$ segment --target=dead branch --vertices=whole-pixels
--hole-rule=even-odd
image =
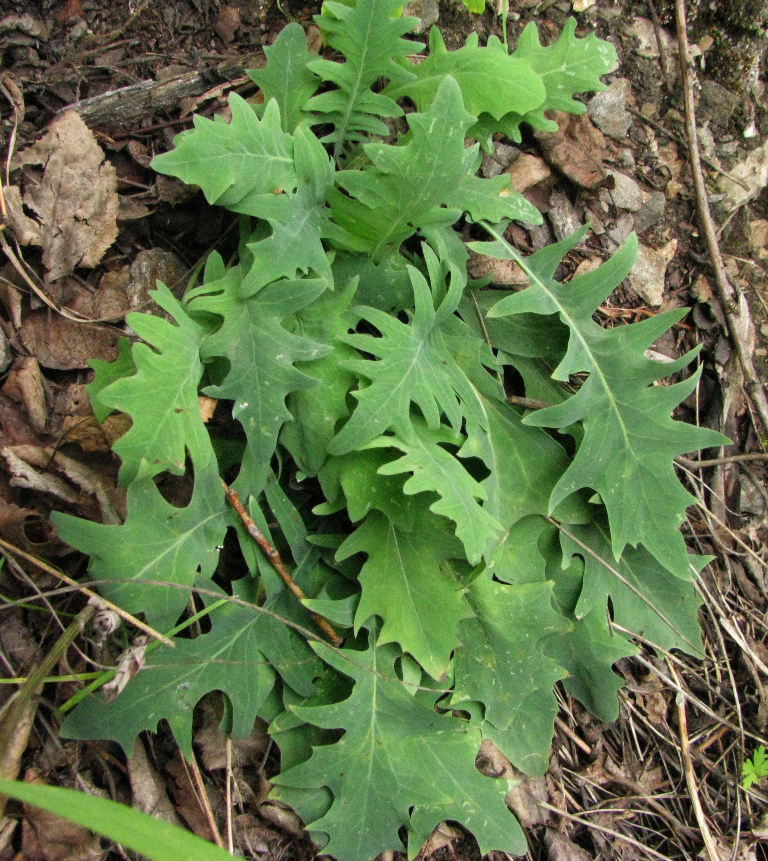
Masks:
[[[691,64],[687,36],[685,0],[675,0],[675,5],[682,83],[685,111],[685,128],[700,224],[714,273],[716,287],[727,323],[728,331],[735,348],[745,376],[745,388],[753,403],[764,429],[768,431],[768,400],[757,376],[751,355],[739,333],[738,320],[738,288],[729,282],[718,243],[716,228],[711,214],[702,170],[697,138],[694,102],[691,74]]]
[[[284,564],[278,550],[269,542],[260,529],[247,512],[236,491],[232,490],[222,479],[225,494],[227,499],[235,510],[247,532],[254,540],[277,573],[291,592],[302,604],[318,626],[326,635],[334,646],[340,646],[343,640],[328,621],[322,616],[308,609],[303,603],[306,597]]]
[[[111,128],[134,126],[151,115],[177,109],[180,100],[200,95],[213,86],[227,82],[233,84],[243,82],[246,69],[263,67],[266,62],[262,51],[224,62],[212,68],[183,74],[166,81],[147,81],[113,90],[72,104],[62,109],[59,115],[69,110],[77,111],[88,127],[107,126]]]

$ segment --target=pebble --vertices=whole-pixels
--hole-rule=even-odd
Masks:
[[[0,328],[0,373],[4,373],[10,366],[12,361],[12,355],[10,346],[7,338],[2,328]]]
[[[641,205],[638,210],[634,213],[634,230],[639,234],[662,221],[664,216],[666,203],[666,198],[663,192],[655,190],[651,191],[642,190],[642,196],[643,200]]]
[[[403,16],[414,16],[420,19],[420,24],[412,31],[417,35],[423,33],[438,21],[439,15],[439,8],[436,0],[413,0],[413,2],[406,4],[403,8]]]
[[[635,180],[623,173],[616,171],[610,171],[608,175],[613,178],[614,188],[610,190],[605,189],[600,193],[607,196],[607,201],[611,203],[616,207],[625,211],[634,212],[640,209],[643,203],[643,192]]]
[[[632,117],[625,109],[627,100],[631,93],[631,85],[629,80],[625,78],[618,78],[606,90],[595,95],[588,103],[588,115],[595,125],[605,134],[615,139],[624,139],[632,123]]]
[[[487,178],[492,178],[501,174],[520,154],[520,150],[513,146],[499,142],[495,142],[493,153],[483,155],[481,170],[482,175]]]
[[[678,241],[674,239],[658,249],[653,249],[640,243],[636,262],[628,277],[628,282],[631,289],[650,306],[657,307],[662,304],[664,297],[665,278],[667,265],[674,256]]]

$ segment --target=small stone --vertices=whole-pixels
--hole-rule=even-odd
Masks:
[[[439,8],[436,0],[414,0],[403,7],[403,16],[414,16],[420,19],[420,24],[412,31],[417,35],[423,33],[438,21],[439,15]]]
[[[672,199],[678,195],[683,189],[683,185],[675,180],[671,180],[667,185],[665,191],[665,197],[668,199]]]
[[[755,219],[749,223],[749,243],[750,249],[754,252],[758,252],[768,247],[768,220],[764,219]]]
[[[529,189],[552,175],[552,171],[543,159],[531,154],[521,154],[505,172],[510,176],[511,185],[514,190],[521,193]]]
[[[700,104],[697,112],[699,120],[710,120],[718,124],[726,125],[742,100],[740,96],[732,92],[715,81],[707,78],[701,81],[700,92]]]
[[[750,514],[762,517],[766,511],[766,504],[763,494],[750,482],[742,482],[740,488],[740,509],[742,513]]]
[[[513,146],[499,142],[495,143],[493,153],[485,153],[482,160],[481,171],[482,175],[487,178],[492,178],[501,174],[520,154],[520,150]]]
[[[560,241],[571,235],[583,225],[568,197],[563,192],[553,192],[550,198],[550,206],[547,216],[556,239]]]
[[[639,234],[662,221],[664,216],[666,201],[664,193],[656,190],[650,191],[642,190],[642,203],[638,210],[634,213],[634,230]]]
[[[11,364],[12,360],[12,355],[10,346],[6,335],[2,328],[0,328],[0,373],[7,371]]]
[[[609,176],[613,178],[614,184],[614,188],[610,190],[606,189],[604,191],[614,206],[620,209],[632,212],[639,210],[643,203],[643,194],[641,189],[635,180],[623,173],[616,171],[610,171]]]
[[[607,230],[608,236],[618,245],[622,244],[634,229],[634,219],[630,214],[624,213],[618,220],[614,226]]]
[[[627,100],[631,93],[631,85],[629,80],[625,78],[618,78],[606,90],[595,95],[588,104],[588,116],[603,133],[615,139],[621,139],[625,138],[632,122],[632,117],[625,109]]]
[[[657,250],[640,244],[636,262],[628,277],[629,287],[650,306],[657,307],[662,304],[664,297],[665,278],[667,265],[674,256],[678,241],[675,238]]]

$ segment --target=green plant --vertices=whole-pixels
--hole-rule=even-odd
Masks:
[[[198,861],[231,861],[232,855],[183,829],[121,804],[73,790],[30,783],[0,779],[0,792],[60,816],[100,834],[138,852],[151,861],[178,861],[183,858]]]
[[[767,757],[764,745],[759,745],[753,753],[752,758],[746,758],[742,767],[742,784],[743,788],[748,789],[762,778],[768,777],[768,755]]]
[[[457,820],[474,833],[482,850],[525,851],[525,837],[504,804],[508,782],[483,776],[474,765],[480,743],[489,739],[526,774],[546,770],[557,704],[552,686],[557,682],[604,721],[617,718],[620,681],[611,665],[635,651],[630,635],[696,654],[701,650],[694,578],[705,559],[688,555],[679,527],[691,499],[673,474],[674,455],[723,442],[721,435],[671,420],[671,412],[696,385],[698,374],[669,386],[655,383],[688,365],[693,353],[666,365],[647,359],[645,349],[686,313],[672,310],[641,323],[605,330],[592,320],[595,310],[629,272],[637,251],[634,237],[598,269],[561,284],[553,276],[586,231],[524,258],[504,237],[509,219],[538,223],[540,214],[502,178],[479,179],[479,147],[499,131],[518,140],[520,123],[552,129],[546,110],[582,111],[575,93],[596,88],[616,60],[612,47],[592,36],[579,40],[570,21],[555,44],[543,48],[530,24],[510,56],[497,39],[448,52],[435,29],[423,63],[410,62],[416,46],[403,38],[415,21],[396,15],[397,0],[359,0],[351,5],[326,1],[317,23],[342,61],[311,57],[299,25],[288,25],[269,50],[266,69],[250,73],[265,97],[261,106],[231,95],[231,123],[201,119],[153,164],[157,170],[200,186],[208,201],[243,215],[237,261],[210,254],[200,283],[179,301],[161,284],[153,295],[166,317],[131,314],[128,322],[144,342],[124,349],[114,364],[98,363],[90,392],[97,416],[118,409],[131,415],[133,426],[115,445],[127,494],[127,520],[117,527],[56,515],[61,537],[90,556],[90,574],[109,598],[163,631],[175,625],[193,593],[210,611],[210,630],[157,650],[114,702],[92,695],[67,716],[61,731],[69,737],[113,739],[129,750],[137,733],[167,719],[185,756],[191,754],[193,706],[215,689],[226,696],[225,729],[247,736],[257,716],[268,721],[282,759],[273,794],[297,810],[315,839],[341,861],[363,861],[398,845],[402,827],[412,856],[441,820]],[[530,287],[513,295],[467,279],[468,249],[521,266]],[[220,434],[204,425],[198,407],[199,391],[229,403],[238,430]],[[192,496],[184,508],[165,500],[154,480],[163,473],[194,475]],[[233,485],[265,539],[263,555],[226,499],[220,476],[234,474]],[[248,575],[232,583],[219,558],[228,529],[238,540]],[[530,413],[509,404],[503,380],[515,377],[526,395],[552,405]],[[272,545],[288,560],[304,597],[299,603],[269,562]],[[330,622],[343,640],[342,648],[323,641],[307,610]],[[400,130],[404,98],[416,106]]]

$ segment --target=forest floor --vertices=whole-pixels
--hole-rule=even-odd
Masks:
[[[626,681],[618,722],[603,725],[563,693],[550,769],[543,778],[525,779],[507,801],[527,828],[530,857],[558,861],[703,858],[742,861],[768,857],[768,777],[742,788],[743,764],[765,740],[768,717],[768,558],[765,547],[768,486],[762,452],[768,449],[768,428],[761,423],[729,325],[765,381],[768,337],[768,113],[759,90],[746,98],[718,84],[706,62],[713,40],[705,33],[692,35],[699,148],[731,297],[722,302],[696,207],[673,20],[654,25],[652,8],[633,0],[523,0],[511,9],[508,31],[512,45],[526,21],[537,20],[544,44],[555,38],[570,15],[577,16],[579,36],[595,31],[615,45],[620,61],[605,93],[586,97],[588,112],[563,124],[556,138],[528,135],[514,148],[503,142],[482,167],[487,176],[502,170],[548,216],[538,229],[515,228],[514,239],[522,250],[537,249],[590,220],[586,255],[599,262],[635,230],[642,246],[636,270],[600,309],[605,326],[622,325],[667,309],[688,306],[690,313],[654,347],[658,356],[674,356],[701,344],[702,383],[684,406],[684,417],[722,431],[734,441],[722,463],[679,463],[681,478],[698,501],[685,527],[692,550],[715,557],[702,576],[704,660],[644,650],[616,667]],[[121,423],[100,427],[92,416],[84,385],[91,379],[87,359],[113,360],[126,312],[147,307],[156,278],[181,291],[196,266],[232,227],[225,211],[209,207],[201,195],[148,169],[153,156],[170,148],[174,135],[190,126],[192,113],[226,113],[229,92],[251,97],[257,90],[243,72],[243,58],[259,56],[288,20],[299,20],[320,45],[312,20],[317,5],[267,0],[120,0],[0,0],[0,163],[5,202],[26,214],[1,231],[0,280],[0,537],[5,541],[0,594],[8,603],[0,618],[0,676],[23,678],[60,634],[59,620],[82,606],[77,597],[36,600],[59,583],[27,557],[36,557],[76,577],[83,562],[57,538],[47,515],[64,509],[99,521],[122,508],[115,459],[108,451]],[[213,707],[201,707],[195,739],[200,768],[195,775],[185,765],[167,730],[141,740],[127,761],[113,745],[71,743],[57,738],[55,708],[75,692],[72,683],[46,686],[29,741],[11,757],[26,779],[107,791],[111,797],[179,821],[209,840],[234,817],[234,847],[247,858],[313,859],[316,851],[292,814],[265,800],[274,756],[261,728],[235,752],[236,776],[252,781],[234,812],[225,808],[226,757]],[[76,828],[30,808],[12,807],[0,826],[0,860],[62,861],[128,856]],[[417,14],[438,21],[450,48],[459,46],[470,32],[500,34],[500,18],[491,10],[471,16],[457,0],[419,0]],[[477,861],[477,845],[459,829],[445,824],[422,851],[423,859]],[[144,82],[156,82],[128,98],[98,96]],[[117,196],[110,190],[99,149],[117,174]],[[79,183],[66,180],[69,166],[89,164]],[[498,272],[494,280],[514,283],[514,273]],[[13,686],[1,685],[0,702],[8,700]],[[56,172],[40,169],[50,159],[58,159]],[[92,207],[88,219],[74,217],[81,207]],[[72,105],[85,122],[70,122]]]

